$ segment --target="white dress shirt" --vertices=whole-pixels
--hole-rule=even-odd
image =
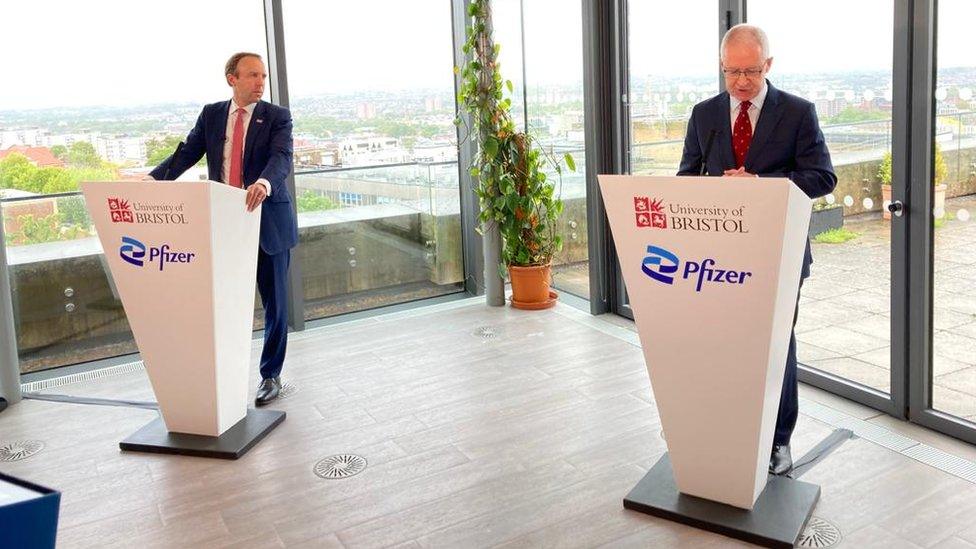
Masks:
[[[225,140],[223,150],[223,159],[221,171],[221,180],[229,183],[229,177],[231,158],[231,154],[233,143],[233,131],[237,116],[236,112],[240,106],[232,99],[230,103],[225,134]],[[245,110],[243,124],[243,137],[242,155],[245,148],[248,128],[257,103],[252,103],[243,107]],[[271,183],[262,177],[255,182],[264,185],[264,187],[269,197],[271,193]],[[243,157],[242,160],[242,178],[243,176]]]
[[[768,84],[764,81],[763,86],[759,92],[750,102],[748,113],[753,133],[754,134],[764,101],[768,91]],[[730,93],[730,129],[734,130],[736,120],[738,116],[741,102]]]

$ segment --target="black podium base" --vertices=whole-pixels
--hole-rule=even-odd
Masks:
[[[792,548],[798,540],[819,499],[820,493],[819,486],[779,476],[770,476],[768,483],[751,512],[724,504],[679,493],[675,485],[669,455],[665,454],[627,496],[624,500],[625,508],[678,522],[762,546]]]
[[[168,432],[162,418],[157,418],[118,444],[123,451],[130,451],[182,455],[223,459],[238,459],[246,453],[286,418],[284,411],[248,409],[247,415],[235,425],[218,437]]]

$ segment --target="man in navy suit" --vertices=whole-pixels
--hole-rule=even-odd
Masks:
[[[177,178],[206,154],[209,179],[246,189],[246,207],[250,212],[262,204],[257,274],[257,285],[265,310],[265,334],[260,366],[262,381],[257,391],[255,402],[260,407],[277,398],[281,389],[280,375],[287,346],[287,276],[291,250],[298,242],[297,224],[290,193],[284,182],[292,169],[293,147],[291,114],[287,109],[261,101],[267,76],[261,57],[256,54],[243,52],[232,55],[225,67],[226,81],[233,90],[232,100],[206,105],[187,137],[185,146],[154,169],[149,175],[152,179]]]
[[[690,118],[678,175],[707,175],[730,177],[787,177],[811,198],[821,197],[833,191],[837,181],[813,103],[774,88],[765,77],[772,64],[766,35],[760,28],[742,23],[730,29],[723,38],[721,46],[721,64],[727,91],[695,105]],[[770,472],[779,475],[787,473],[792,467],[789,443],[798,415],[797,365],[795,336],[792,331],[770,463]],[[800,283],[809,276],[812,257],[807,241]]]

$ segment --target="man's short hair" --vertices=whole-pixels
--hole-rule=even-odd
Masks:
[[[768,39],[766,34],[760,27],[743,23],[734,26],[728,30],[721,41],[720,50],[720,56],[724,56],[727,45],[734,42],[739,43],[746,41],[751,41],[761,46],[763,60],[770,58],[770,51]]]
[[[233,75],[237,77],[237,70],[239,62],[244,58],[249,57],[255,57],[262,61],[261,55],[249,52],[238,52],[231,56],[226,63],[225,68],[225,76]]]

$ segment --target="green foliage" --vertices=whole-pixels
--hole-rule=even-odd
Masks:
[[[155,138],[146,142],[147,159],[146,166],[157,166],[174,153],[181,139],[180,137],[171,135],[166,137],[161,140]],[[197,163],[197,167],[206,165],[206,159],[204,155]]]
[[[62,145],[55,145],[50,148],[53,155],[59,159],[63,161],[67,161],[68,155],[68,150],[66,146]]]
[[[955,213],[950,211],[946,210],[942,217],[934,218],[933,223],[934,228],[939,229],[943,227],[948,221],[957,220]]]
[[[832,244],[841,244],[856,238],[860,235],[845,228],[841,227],[842,228],[830,229],[818,234],[814,238],[815,241],[819,243]]]
[[[840,124],[871,121],[878,121],[887,120],[891,117],[890,113],[877,109],[866,110],[854,107],[848,107],[832,117],[825,118],[824,122],[830,124]]]
[[[67,192],[78,190],[78,184],[83,181],[104,181],[117,179],[116,170],[109,164],[99,161],[99,165],[94,167],[75,167],[63,168],[53,167],[39,168],[35,166],[23,155],[14,153],[0,160],[0,189],[5,188],[20,190],[38,194],[49,194]]]
[[[812,207],[812,211],[821,211],[838,208],[842,208],[842,205],[837,203],[829,204],[821,198],[815,201]]]
[[[88,214],[84,198],[80,196],[72,196],[58,199],[57,208],[59,216],[59,222],[62,226],[69,227],[77,227],[86,229],[91,226],[91,221]]]
[[[948,175],[948,169],[940,144],[935,144],[933,185],[938,185],[944,182]],[[879,167],[877,176],[883,185],[891,185],[892,177],[892,156],[890,152],[886,152]]]
[[[879,167],[877,177],[883,185],[891,185],[892,177],[892,156],[891,152],[886,152]]]
[[[403,139],[422,137],[430,138],[440,134],[446,133],[450,126],[446,127],[416,122],[408,117],[398,118],[383,117],[369,120],[341,120],[333,117],[315,116],[307,116],[295,120],[295,133],[307,133],[319,136],[327,136],[348,134],[369,129],[377,133]]]
[[[99,167],[101,164],[101,160],[97,154],[94,147],[90,142],[80,141],[72,144],[68,152],[68,164],[70,167],[85,168]]]
[[[72,227],[62,228],[59,221],[59,213],[41,217],[37,217],[31,214],[26,214],[18,217],[17,221],[20,226],[19,230],[10,234],[6,235],[6,244],[11,245],[20,245],[44,243],[60,240],[68,240],[88,235],[82,228]]]
[[[462,108],[473,116],[474,128],[468,128],[468,136],[477,131],[479,150],[468,171],[475,180],[475,193],[479,198],[481,209],[479,220],[483,227],[496,224],[503,240],[502,260],[504,264],[522,266],[547,265],[562,246],[562,239],[555,231],[556,221],[564,208],[553,182],[548,181],[543,169],[547,164],[552,166],[561,182],[562,164],[550,153],[533,147],[534,140],[530,135],[517,130],[510,114],[511,99],[504,97],[506,88],[510,94],[513,89],[511,82],[502,79],[497,56],[501,46],[494,43],[491,30],[491,0],[471,0],[467,8],[471,23],[466,29],[466,40],[462,49],[471,58],[464,66],[455,70],[462,77],[457,99]],[[576,167],[568,154],[564,161],[571,170]]]
[[[319,195],[310,190],[305,190],[302,194],[298,196],[297,203],[298,212],[310,212],[331,210],[340,208],[340,205],[335,202],[328,197]]]
[[[948,168],[940,146],[937,142],[935,146],[934,165],[934,170],[933,185],[938,185],[944,182],[948,175]]]
[[[24,155],[17,153],[12,153],[0,160],[0,188],[11,189],[30,190],[26,187],[33,186],[33,178],[37,168]]]

